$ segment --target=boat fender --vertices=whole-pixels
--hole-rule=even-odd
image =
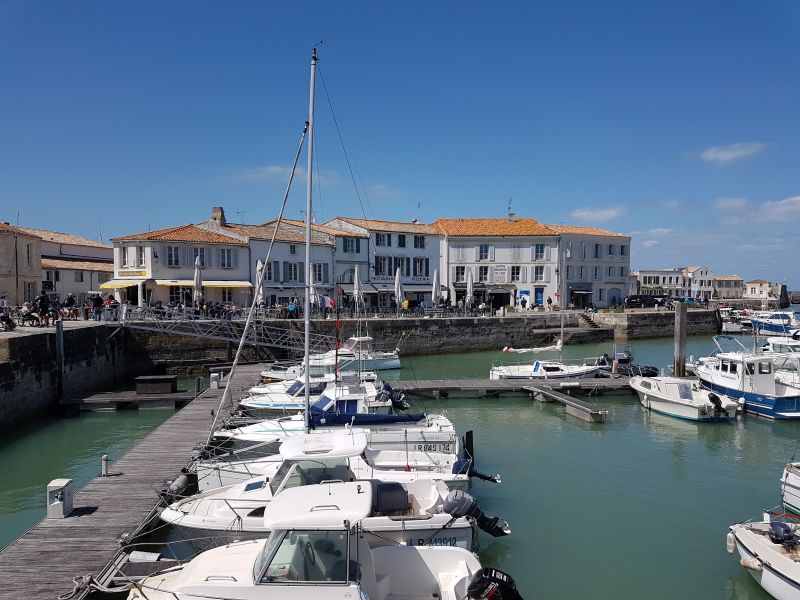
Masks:
[[[494,568],[483,567],[476,572],[471,579],[468,587],[467,596],[472,600],[523,600],[517,589],[514,580],[507,574]]]
[[[734,534],[731,532],[729,532],[726,537],[726,549],[729,554],[733,554],[736,548],[736,543]]]
[[[189,480],[187,474],[182,474],[169,484],[167,491],[171,494],[178,495],[188,486]]]
[[[762,570],[762,565],[761,561],[756,558],[748,557],[747,556],[741,558],[740,562],[741,566],[749,570],[758,572]]]
[[[494,537],[500,537],[508,535],[511,533],[510,527],[506,521],[494,516],[485,515],[480,508],[475,498],[469,494],[461,490],[452,490],[445,499],[442,506],[442,510],[454,518],[468,517],[474,519],[482,530]]]

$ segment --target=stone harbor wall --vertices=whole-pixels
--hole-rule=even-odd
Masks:
[[[593,315],[593,321],[599,326],[613,328],[616,339],[620,340],[652,338],[657,337],[672,337],[674,333],[674,311],[652,311],[630,311],[622,313],[607,312],[598,312]],[[721,332],[721,319],[717,310],[694,309],[687,311],[687,335],[713,335]]]

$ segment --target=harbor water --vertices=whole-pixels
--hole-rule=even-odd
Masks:
[[[778,480],[782,467],[793,455],[800,439],[800,423],[775,422],[746,415],[733,423],[697,424],[645,412],[634,394],[600,396],[597,403],[610,411],[607,423],[592,424],[568,415],[559,404],[543,404],[523,396],[507,398],[426,400],[417,407],[446,413],[461,431],[475,430],[476,464],[481,472],[502,474],[502,485],[477,481],[472,490],[485,512],[508,519],[514,533],[508,538],[490,538],[482,533],[480,554],[485,564],[499,567],[514,576],[524,598],[568,599],[583,597],[631,600],[643,598],[763,599],[768,597],[725,550],[727,525],[757,516],[780,502]],[[82,483],[99,471],[99,455],[106,452],[114,459],[172,413],[168,411],[83,414],[80,418],[49,421],[9,435],[0,443],[0,455],[7,475],[0,496],[0,544],[6,543],[34,523],[43,513],[44,485],[54,477],[69,476]],[[405,357],[403,369],[386,378],[407,379],[487,377],[491,363],[510,356],[494,353]],[[672,339],[636,341],[636,362],[664,367],[671,361]],[[565,358],[612,353],[610,343],[565,347]],[[690,337],[686,354],[705,355],[715,349],[710,337]]]

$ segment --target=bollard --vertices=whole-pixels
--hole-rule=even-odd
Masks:
[[[101,456],[101,474],[100,472],[101,477],[107,477],[108,475],[108,455],[105,454]]]
[[[199,396],[202,393],[203,389],[203,377],[196,377],[195,380],[195,389],[194,393],[195,397]]]

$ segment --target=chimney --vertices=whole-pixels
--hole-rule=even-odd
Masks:
[[[226,221],[223,207],[212,207],[211,216],[209,223],[213,226],[226,226]]]

